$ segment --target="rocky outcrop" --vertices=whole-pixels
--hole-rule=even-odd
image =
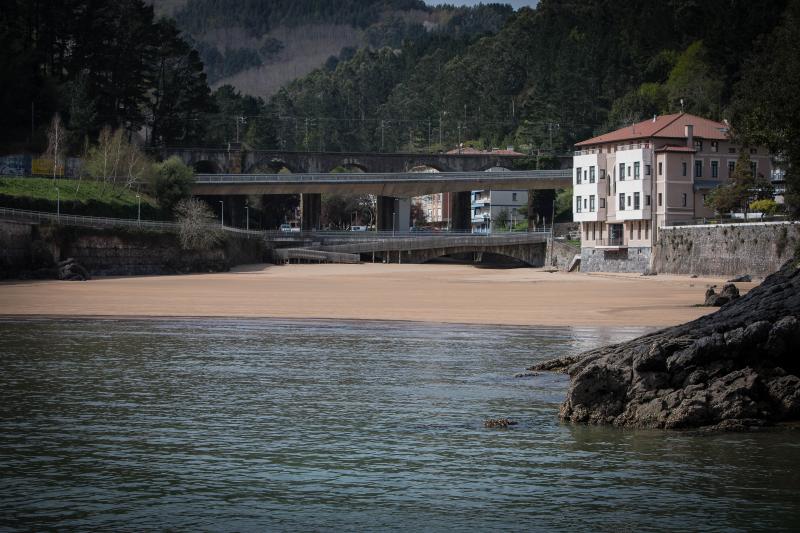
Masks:
[[[746,295],[722,306],[719,311],[696,320],[623,343],[589,351],[571,362],[563,360],[536,365],[533,370],[556,369],[567,362],[571,384],[559,414],[564,421],[642,428],[690,428],[741,429],[800,418],[800,271],[792,262],[787,264]]]

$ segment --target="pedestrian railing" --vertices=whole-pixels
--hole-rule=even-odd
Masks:
[[[0,218],[7,218],[29,222],[40,223],[53,223],[70,226],[93,227],[105,228],[116,227],[141,228],[162,231],[177,231],[180,226],[178,222],[115,218],[109,217],[99,217],[15,209],[0,207]],[[232,233],[261,236],[264,232],[256,230],[250,230],[228,226],[210,225],[212,227]]]

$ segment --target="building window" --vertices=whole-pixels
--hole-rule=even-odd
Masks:
[[[750,150],[750,154],[757,154],[757,148],[751,148]]]
[[[714,178],[718,178],[719,176],[719,162],[717,161],[711,161],[711,177]]]
[[[695,148],[699,151],[702,151],[703,147],[703,143],[702,140],[696,139],[695,138],[694,144]]]
[[[687,193],[682,193],[682,205],[683,207],[687,207],[688,203],[687,205],[688,200]]]
[[[599,207],[600,209],[604,209],[606,206],[606,202],[605,198],[600,198],[599,201]]]
[[[596,225],[593,221],[592,226],[592,240],[596,240]]]
[[[517,193],[512,193],[512,201],[517,201]]]
[[[651,204],[651,196],[649,195],[645,195],[645,206],[650,206]]]
[[[732,175],[735,169],[735,165],[736,165],[735,161],[729,161],[728,164],[728,177],[730,178]]]
[[[587,176],[588,172],[589,171],[585,170],[583,172],[583,180],[586,181],[588,180]]]
[[[642,221],[640,220],[641,221],[637,221],[637,239],[641,240],[642,236]]]
[[[590,212],[594,212],[595,210],[595,195],[590,195],[589,200],[589,210]]]
[[[585,211],[588,207],[588,199],[586,198],[584,198],[584,206],[583,206]]]
[[[659,162],[658,165],[658,175],[661,176],[663,175],[663,162]]]
[[[750,163],[750,167],[752,175],[753,176],[755,177],[757,174],[757,162],[755,161],[751,161]]]
[[[629,224],[629,239],[632,240],[633,240],[633,224],[632,220]]]
[[[658,205],[660,208],[663,204],[663,195],[660,191],[658,194]]]
[[[715,153],[718,152],[718,142],[716,141],[711,141],[711,151]]]
[[[684,162],[682,164],[682,174],[684,177],[687,176],[687,164],[688,163]]]
[[[581,185],[582,169],[581,167],[577,167],[576,170],[576,184]]]
[[[595,166],[590,166],[589,171],[589,182],[590,184],[595,183]]]
[[[635,192],[633,197],[634,201],[634,210],[639,210],[640,208],[640,194],[639,192]]]
[[[634,179],[636,180],[640,179],[640,164],[639,162],[635,162],[634,165]]]
[[[703,161],[701,160],[697,160],[695,161],[695,165],[694,178],[698,178],[702,177]]]
[[[625,210],[625,197],[624,193],[619,193],[619,209],[620,211]]]
[[[631,177],[631,172],[632,168],[629,164],[627,167],[627,176],[630,177]]]
[[[646,164],[645,167],[645,176],[651,176],[651,166],[650,164]]]
[[[629,194],[627,197],[627,206],[630,207],[631,207],[631,197]]]
[[[738,150],[734,147],[730,147],[728,150],[728,153],[733,154],[735,154],[737,151]]]
[[[649,220],[645,220],[645,239],[649,239]]]
[[[625,177],[625,165],[624,163],[620,163],[619,166],[619,181],[624,181]]]
[[[576,212],[579,213],[582,211],[582,197],[580,196],[576,196]]]
[[[599,172],[599,179],[605,179],[606,175],[606,173],[605,169],[600,169]]]

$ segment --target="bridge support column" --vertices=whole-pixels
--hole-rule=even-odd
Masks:
[[[461,191],[463,192],[452,193],[450,199],[452,203],[450,207],[451,218],[450,225],[451,229],[457,231],[467,231],[471,229],[471,196],[469,191]]]
[[[321,207],[321,193],[302,193],[300,203],[301,211],[301,228],[303,231],[307,231],[320,229]]]
[[[377,196],[377,231],[390,231],[407,232],[410,226],[411,206],[411,202],[410,198],[399,198],[384,196]]]

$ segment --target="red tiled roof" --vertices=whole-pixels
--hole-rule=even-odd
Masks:
[[[524,156],[525,154],[520,153],[513,150],[503,149],[497,149],[489,151],[484,150],[480,150],[472,147],[465,147],[460,149],[456,148],[445,153],[450,154],[478,154],[491,155],[514,156]]]
[[[685,113],[658,116],[655,120],[648,120],[623,128],[577,143],[576,146],[583,146],[627,141],[652,138],[685,138],[685,125],[693,125],[693,137],[711,140],[728,140],[728,128],[726,124]]]

